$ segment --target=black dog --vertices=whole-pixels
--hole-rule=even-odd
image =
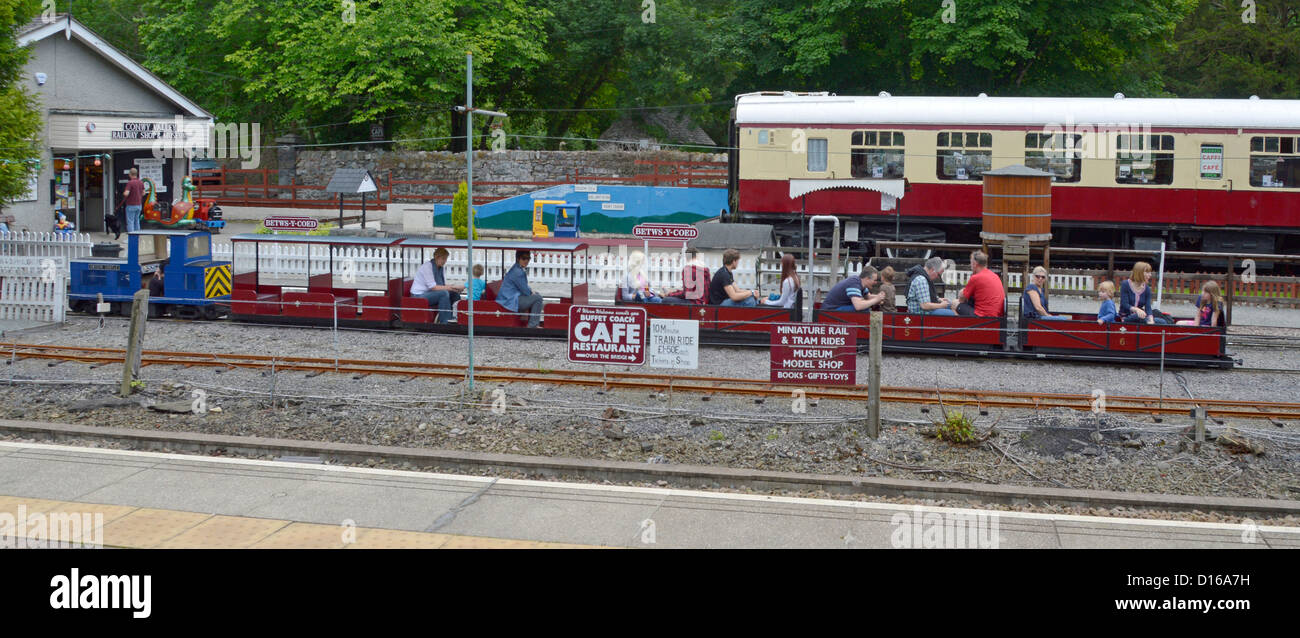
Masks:
[[[120,238],[121,230],[121,223],[119,213],[124,209],[120,207],[111,213],[110,213],[105,216],[105,220],[106,230],[114,233],[116,239]]]

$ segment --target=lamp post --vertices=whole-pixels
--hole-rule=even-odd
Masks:
[[[475,112],[492,117],[509,117],[504,113],[473,108],[472,80],[473,76],[472,52],[467,52],[467,62],[466,105],[456,107],[456,111],[465,113],[466,119],[467,201],[467,272],[472,278],[473,264],[474,215],[473,210],[473,116]],[[474,300],[471,292],[468,296],[468,389],[472,395],[474,389]]]

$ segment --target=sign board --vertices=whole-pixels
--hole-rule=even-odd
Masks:
[[[138,169],[140,180],[149,179],[153,182],[155,189],[155,193],[167,193],[167,188],[163,177],[164,160],[153,158],[136,158],[134,163]]]
[[[1223,161],[1224,157],[1223,146],[1218,144],[1202,144],[1200,158],[1200,173],[1201,179],[1221,179],[1223,170]]]
[[[593,193],[597,192],[597,185],[593,184],[578,184],[574,186],[574,192],[587,193]]]
[[[1003,244],[1003,260],[1009,262],[1027,262],[1029,259],[1029,246],[1027,242],[1021,242],[1009,241]]]
[[[651,239],[692,240],[698,238],[698,229],[691,225],[687,224],[647,223],[636,225],[633,230],[634,236],[638,238]]]
[[[681,369],[698,369],[699,334],[699,322],[694,320],[650,319],[649,365],[653,367]]]
[[[268,230],[275,231],[309,231],[317,229],[318,223],[316,219],[309,217],[296,217],[275,216],[264,218],[263,224]]]
[[[644,308],[627,307],[581,306],[574,305],[569,308],[568,356],[569,362],[607,364],[641,365],[645,363],[647,314]]]
[[[770,338],[770,379],[772,383],[788,384],[835,385],[856,385],[856,327],[844,325],[800,324],[778,324],[771,327]]]
[[[0,278],[6,277],[39,278],[53,280],[56,276],[61,277],[67,276],[68,270],[68,258],[64,256],[39,257],[31,256],[0,256]]]

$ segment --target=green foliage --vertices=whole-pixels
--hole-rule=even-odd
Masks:
[[[713,441],[721,441],[725,439],[725,435],[721,432],[716,430],[712,430],[709,435],[709,439]]]
[[[766,436],[766,441],[774,441],[779,438],[779,434],[775,428]]]
[[[944,420],[937,424],[936,438],[944,440],[954,443],[969,443],[977,440],[973,420],[961,411],[955,410],[946,412]]]
[[[1278,98],[1295,99],[1300,96],[1300,0],[1274,0],[1256,3],[1255,22],[1243,22],[1244,10],[1240,3],[1221,0],[1204,0],[1188,18],[1179,24],[1174,37],[1178,53],[1162,58],[1167,90],[1181,97],[1204,98],[1239,98],[1257,95],[1262,98]]]
[[[129,386],[132,392],[145,389],[146,385],[145,381],[137,379],[129,381]]]
[[[39,15],[41,7],[39,0],[0,0],[0,63],[0,207],[26,194],[29,178],[38,172],[34,160],[39,160],[43,154],[38,140],[43,128],[38,103],[21,82],[25,66],[30,54],[30,49],[18,46],[13,30]]]
[[[461,182],[453,199],[452,210],[452,225],[455,239],[466,239],[468,235],[468,217],[467,213],[468,203],[468,190],[466,182]],[[477,226],[474,233],[474,239],[479,239]],[[474,210],[475,220],[477,215],[477,209]]]

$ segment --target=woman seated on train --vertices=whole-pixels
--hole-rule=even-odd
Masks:
[[[1203,285],[1202,292],[1196,303],[1198,311],[1196,320],[1179,320],[1176,325],[1215,327],[1222,325],[1224,316],[1222,297],[1219,285],[1211,279]]]
[[[786,252],[781,259],[781,292],[779,296],[774,294],[763,300],[761,304],[790,308],[794,305],[798,292],[802,286],[796,270],[796,263],[794,255]]]
[[[649,303],[659,303],[663,300],[650,287],[648,279],[645,274],[645,255],[640,251],[634,251],[629,255],[628,264],[628,270],[622,286],[621,297],[624,302]]]
[[[1115,304],[1113,300],[1115,289],[1113,282],[1106,280],[1100,283],[1098,287],[1098,297],[1101,302],[1100,308],[1097,314],[1097,323],[1103,325],[1106,323],[1115,322],[1117,317],[1117,313]]]
[[[1152,270],[1151,264],[1140,261],[1134,265],[1130,278],[1121,284],[1121,288],[1118,321],[1129,323],[1168,324],[1164,319],[1156,317],[1151,311],[1151,292],[1149,284]]]
[[[1048,309],[1048,293],[1043,287],[1048,283],[1048,273],[1044,267],[1039,266],[1034,268],[1031,276],[1032,282],[1026,285],[1022,294],[1021,305],[1022,314],[1025,319],[1058,320],[1070,320],[1069,316],[1059,315],[1051,315]]]

